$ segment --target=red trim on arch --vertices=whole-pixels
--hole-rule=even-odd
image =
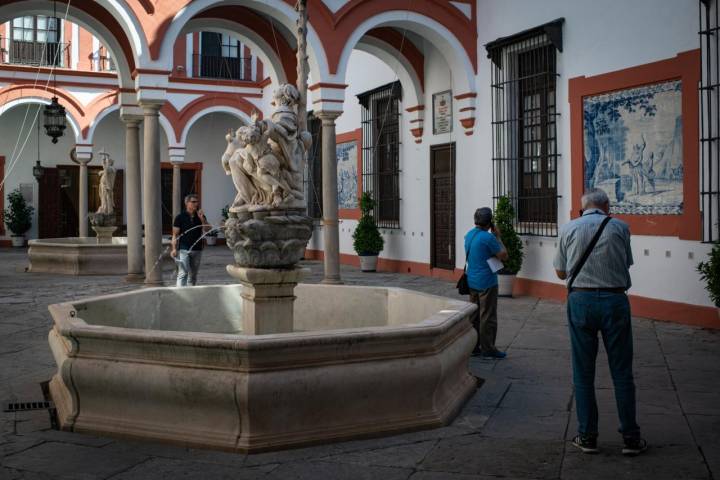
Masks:
[[[381,27],[370,30],[366,35],[376,38],[386,43],[396,50],[396,54],[404,56],[413,68],[414,72],[418,79],[423,92],[419,92],[421,97],[425,89],[425,80],[424,67],[425,59],[423,53],[408,39],[394,28],[386,27]]]
[[[308,88],[309,91],[313,91],[320,88],[342,89],[346,89],[349,85],[347,84],[343,84],[324,82],[319,82],[311,85]]]
[[[628,223],[634,234],[661,236],[674,236],[687,240],[701,240],[702,234],[701,215],[699,201],[699,102],[697,86],[700,80],[701,66],[701,56],[700,49],[679,53],[676,57],[591,77],[577,77],[569,80],[569,98],[571,114],[571,200],[572,204],[571,217],[576,217],[580,207],[580,201],[584,188],[583,97],[660,82],[680,79],[682,83],[683,161],[683,215],[614,215]]]
[[[0,89],[0,98],[4,104],[16,99],[31,97],[37,97],[50,100],[55,96],[64,101],[66,109],[70,111],[74,117],[76,121],[81,122],[85,116],[85,112],[80,102],[73,96],[67,92],[50,86],[46,87],[35,86],[31,84],[16,84]]]

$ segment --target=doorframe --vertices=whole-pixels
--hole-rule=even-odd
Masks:
[[[454,209],[457,210],[456,197],[456,142],[448,142],[443,144],[431,145],[429,151],[430,155],[429,164],[430,218],[430,269],[454,270],[457,257],[455,241],[457,220],[456,213],[452,227],[452,236],[451,240],[452,250],[452,258],[450,259],[453,264],[451,267],[436,265],[435,250],[435,228],[434,179],[433,169],[434,163],[433,152],[450,147],[451,153],[451,174],[452,182],[453,204]]]

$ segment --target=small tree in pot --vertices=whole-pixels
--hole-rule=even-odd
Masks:
[[[25,240],[24,235],[31,227],[34,208],[27,204],[19,188],[17,188],[7,195],[9,206],[4,212],[4,222],[7,227],[12,233],[12,242],[14,247],[23,247]]]
[[[720,316],[720,242],[714,244],[713,248],[709,255],[709,259],[705,262],[700,262],[697,267],[697,270],[700,274],[701,278],[706,284],[706,289],[709,293],[711,299],[717,308]]]
[[[513,284],[517,274],[521,268],[523,257],[523,245],[513,226],[513,221],[515,217],[514,209],[509,199],[502,195],[498,200],[495,211],[494,222],[500,231],[501,239],[508,253],[508,258],[504,263],[504,268],[499,272],[499,296],[512,296]]]
[[[359,256],[362,271],[376,271],[377,259],[384,246],[384,240],[380,234],[374,219],[371,213],[376,203],[369,192],[364,192],[361,197],[360,201],[361,217],[357,226],[353,234],[353,245],[354,249]]]

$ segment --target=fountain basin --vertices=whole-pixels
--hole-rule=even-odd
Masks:
[[[476,305],[402,289],[299,284],[296,291],[293,334],[243,335],[240,316],[243,306],[240,285],[183,288],[147,289],[49,306],[55,324],[48,338],[58,369],[49,385],[57,409],[60,423],[65,430],[167,441],[180,444],[245,452],[254,452],[328,441],[442,426],[450,422],[476,387],[476,379],[468,371],[468,358],[477,338],[469,319]]]
[[[110,241],[99,243],[97,237],[68,237],[64,238],[34,239],[29,241],[28,255],[30,264],[28,272],[76,275],[126,275],[128,270],[127,257],[127,237],[111,237]],[[173,263],[167,254],[162,263]],[[163,240],[163,247],[170,246],[170,240]]]

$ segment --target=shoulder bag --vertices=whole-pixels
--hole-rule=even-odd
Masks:
[[[466,273],[467,264],[469,260],[469,253],[470,249],[466,249],[466,260],[462,275],[458,281],[456,285],[459,295],[469,295],[470,291]],[[469,243],[471,248],[475,235],[479,232],[476,230],[475,234],[471,238]]]
[[[575,280],[577,276],[587,260],[595,246],[601,235],[604,229],[607,224],[611,220],[611,216],[607,216],[602,222],[590,243],[584,252],[578,263],[574,269],[571,277],[566,288],[570,291]]]

